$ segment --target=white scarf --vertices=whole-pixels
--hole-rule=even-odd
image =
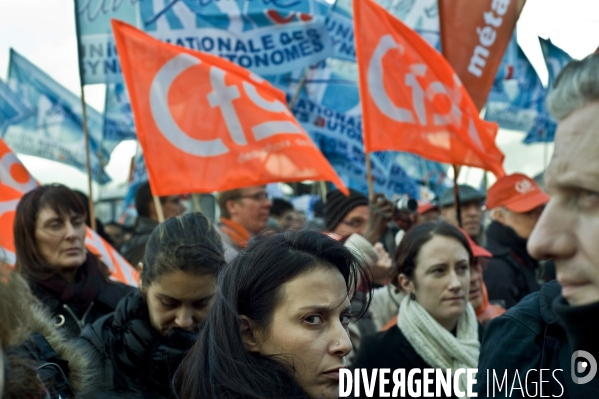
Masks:
[[[398,326],[408,341],[425,362],[432,367],[444,370],[451,369],[453,375],[458,368],[477,368],[480,346],[478,338],[478,324],[473,307],[468,302],[465,313],[459,318],[457,326],[457,337],[442,326],[416,301],[411,299],[410,295],[406,295],[401,303],[398,319]],[[461,374],[459,378],[459,389],[467,394],[467,384],[466,374]]]

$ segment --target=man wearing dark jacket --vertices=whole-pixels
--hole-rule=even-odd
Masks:
[[[573,61],[565,67],[555,81],[554,89],[548,98],[549,109],[559,122],[556,134],[555,151],[545,174],[545,183],[551,198],[528,241],[529,253],[537,259],[554,259],[558,281],[545,283],[540,291],[525,298],[517,305],[489,324],[483,340],[479,361],[477,383],[478,397],[530,397],[599,398],[599,373],[597,369],[599,352],[599,156],[599,55],[594,55],[580,61]],[[506,384],[499,390],[504,374]],[[493,382],[493,374],[497,375],[497,382]]]
[[[526,249],[527,241],[535,226],[545,205],[549,200],[549,196],[538,187],[534,180],[522,174],[517,173],[499,179],[488,191],[487,206],[494,220],[487,229],[487,248],[493,255],[484,274],[484,280],[488,290],[489,301],[508,309],[515,305],[528,294],[539,290],[540,271],[539,262],[531,257]]]

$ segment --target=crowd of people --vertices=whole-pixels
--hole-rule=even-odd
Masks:
[[[420,204],[417,210],[399,205],[379,194],[371,198],[352,190],[348,196],[334,189],[319,204],[316,219],[307,223],[305,214],[283,198],[272,200],[263,186],[242,188],[217,194],[220,219],[213,222],[199,212],[186,213],[179,196],[162,197],[155,204],[148,183],[141,185],[136,194],[137,224],[126,240],[119,225],[107,224],[103,231],[139,273],[138,288],[111,280],[109,269],[84,246],[89,213],[81,196],[63,185],[42,185],[25,194],[17,206],[14,227],[16,265],[0,265],[0,399],[131,398],[338,399],[340,369],[468,369],[478,368],[477,397],[488,397],[489,369],[511,383],[517,375],[521,386],[503,397],[534,397],[599,398],[599,375],[584,384],[577,380],[573,353],[583,351],[599,359],[599,157],[599,55],[568,64],[557,79],[548,104],[559,123],[554,154],[545,175],[546,193],[534,180],[520,173],[501,178],[485,193],[465,184],[441,194],[437,202]],[[461,391],[466,392],[466,375],[455,377]],[[552,370],[553,379],[542,372]]]

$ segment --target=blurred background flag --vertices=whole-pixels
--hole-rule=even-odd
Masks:
[[[3,134],[3,139],[16,152],[40,157],[71,165],[87,174],[86,163],[85,144],[82,125],[82,109],[80,99],[15,51],[11,49],[9,66],[8,85],[15,94],[32,112],[29,116],[10,126]],[[87,110],[88,129],[90,137],[90,149],[92,172],[92,178],[102,184],[111,180],[103,169],[110,159],[111,152],[119,141],[103,140],[102,115],[88,105]]]
[[[9,125],[17,122],[31,113],[30,109],[18,98],[2,80],[0,80],[0,135],[4,132]]]

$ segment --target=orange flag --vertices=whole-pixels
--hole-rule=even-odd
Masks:
[[[371,0],[353,1],[357,60],[359,72],[359,83],[363,114],[363,133],[366,152],[393,150],[410,152],[438,162],[477,167],[491,171],[498,177],[505,175],[502,165],[504,156],[494,143],[498,126],[481,120],[477,110],[459,79],[446,60],[415,32]]]
[[[10,187],[20,192],[24,193],[38,186],[38,184],[17,157],[1,138],[0,141],[0,183]]]
[[[15,210],[23,194],[15,189],[4,184],[0,183],[0,259],[1,259],[8,264],[14,266],[16,258],[16,251],[14,241],[13,227],[15,218]]]
[[[14,266],[16,258],[14,242],[14,234],[13,230],[16,208],[21,198],[25,193],[38,186],[38,184],[25,167],[5,143],[0,138],[0,258],[10,265]],[[88,250],[98,256],[102,262],[106,264],[111,271],[111,278],[133,286],[137,286],[138,273],[122,256],[94,231],[88,227],[86,231],[85,245]]]
[[[457,73],[474,102],[478,110],[481,110],[485,103],[493,83],[503,56],[511,38],[525,0],[438,0],[439,10],[442,53]]]
[[[324,180],[331,181],[344,191],[347,190],[331,166],[314,144],[286,106],[284,94],[259,77],[239,66],[219,57],[161,42],[125,23],[113,20],[112,25],[125,82],[129,91],[138,139],[142,146],[153,194],[162,196],[190,192],[212,192],[283,181]]]

